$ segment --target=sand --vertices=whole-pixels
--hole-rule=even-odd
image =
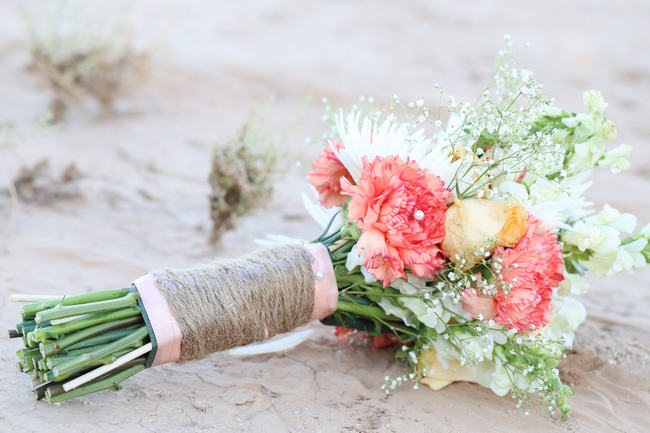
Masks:
[[[0,200],[0,329],[14,324],[20,306],[7,302],[8,293],[72,293],[124,285],[155,267],[189,265],[217,256],[236,256],[255,248],[254,239],[273,233],[310,239],[319,229],[303,210],[298,193],[305,190],[304,176],[319,148],[305,143],[304,137],[320,135],[321,96],[327,96],[333,104],[352,105],[358,95],[370,95],[385,104],[395,92],[405,100],[423,99],[435,105],[434,82],[461,99],[475,96],[487,76],[505,33],[512,33],[515,44],[530,42],[533,46],[522,55],[522,65],[535,72],[561,106],[581,111],[581,91],[595,87],[603,92],[622,141],[635,145],[630,171],[613,178],[603,169],[588,195],[599,207],[606,203],[637,215],[641,225],[650,222],[650,97],[650,54],[647,43],[648,2],[590,2],[484,3],[456,2],[433,8],[426,2],[311,2],[274,0],[262,2],[200,2],[142,1],[120,12],[133,24],[136,42],[154,53],[150,79],[119,103],[117,115],[97,118],[92,109],[76,111],[64,124],[39,133],[0,153],[0,187],[5,188],[23,167],[32,167],[43,158],[49,160],[49,176],[55,179],[72,163],[82,175],[79,179],[36,191],[32,201],[12,207],[6,194]],[[312,323],[317,336],[287,353],[236,359],[222,353],[184,365],[168,365],[148,370],[125,382],[123,391],[99,393],[54,406],[32,400],[27,377],[14,372],[16,342],[0,337],[0,432],[193,432],[197,431],[314,432],[647,432],[650,409],[648,270],[596,282],[584,300],[590,315],[576,337],[575,349],[561,365],[564,379],[575,387],[570,420],[555,420],[539,408],[516,409],[512,400],[475,385],[458,383],[438,392],[404,387],[386,397],[379,388],[385,375],[402,372],[390,353],[335,341],[331,329]],[[287,150],[286,165],[270,206],[243,220],[215,246],[209,245],[208,175],[211,147],[233,136],[252,108],[274,94],[276,103],[269,117],[278,145]],[[37,7],[38,3],[13,0],[0,4],[0,122],[23,126],[45,114],[49,96],[24,69],[29,57],[19,6]]]

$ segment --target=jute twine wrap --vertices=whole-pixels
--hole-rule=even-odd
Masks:
[[[314,273],[311,266],[313,257],[300,245],[287,245],[257,252],[235,259],[221,260],[194,268],[181,270],[166,270],[154,272],[155,279],[180,327],[183,337],[179,362],[203,358],[211,353],[263,340],[279,333],[289,331],[309,321],[314,307]]]

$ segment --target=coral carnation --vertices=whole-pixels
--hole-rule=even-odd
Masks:
[[[385,287],[398,278],[406,278],[405,267],[418,277],[430,276],[441,268],[444,263],[438,244],[445,238],[445,213],[452,194],[444,188],[444,182],[426,169],[421,169],[415,161],[402,159],[395,156],[377,157],[370,163],[367,158],[363,157],[363,171],[357,185],[353,185],[345,179],[341,181],[343,194],[352,196],[349,206],[348,219],[357,223],[362,232],[356,248],[365,252],[365,266],[373,276],[383,281]]]
[[[552,288],[557,286],[563,279],[563,267],[562,252],[556,235],[542,228],[541,221],[529,215],[528,222],[529,226],[525,234],[513,248],[496,247],[494,257],[502,267],[501,273],[504,282],[512,286],[509,292],[500,290],[495,297],[497,312],[494,320],[502,325],[528,333],[545,326],[549,323],[552,311],[551,303]]]
[[[343,206],[349,198],[341,194],[341,188],[340,179],[345,178],[352,182],[353,178],[340,161],[330,146],[326,146],[312,165],[313,172],[308,174],[308,180],[316,189],[319,195],[319,199],[324,207],[329,208],[336,206]],[[332,140],[330,143],[337,151],[343,148],[342,144]]]

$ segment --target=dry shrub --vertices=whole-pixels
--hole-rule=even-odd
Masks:
[[[22,167],[13,182],[17,196],[24,202],[36,203],[42,205],[50,205],[59,200],[80,198],[82,195],[78,187],[77,181],[83,177],[81,173],[74,164],[70,164],[57,175],[53,175],[49,164],[49,160],[43,159],[30,167]]]
[[[69,107],[80,104],[88,99],[93,99],[98,103],[103,113],[112,113],[115,99],[124,94],[147,75],[149,66],[148,55],[136,51],[133,46],[128,29],[109,13],[87,3],[59,1],[52,11],[41,10],[38,15],[30,15],[27,20],[31,36],[31,61],[27,68],[42,78],[52,94],[51,110],[51,121],[56,122],[61,121]]]
[[[254,114],[239,130],[237,137],[222,147],[215,148],[213,154],[212,167],[209,179],[211,190],[210,198],[211,210],[211,218],[213,223],[212,240],[217,241],[225,231],[234,228],[236,219],[266,204],[272,195],[274,176],[277,172],[279,157],[277,150],[271,145],[268,137],[257,124],[258,119]]]

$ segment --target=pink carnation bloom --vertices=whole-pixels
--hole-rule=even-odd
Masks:
[[[551,303],[552,288],[556,287],[563,279],[563,270],[564,266],[561,248],[556,235],[542,228],[541,221],[530,215],[528,220],[529,226],[526,233],[513,248],[497,247],[492,260],[501,259],[503,281],[513,286],[509,293],[500,290],[494,298],[496,305],[496,312],[495,321],[510,328],[515,328],[522,332],[530,333],[549,324],[552,312]]]
[[[363,158],[363,172],[356,186],[345,179],[341,181],[343,194],[352,196],[348,209],[348,217],[350,221],[356,221],[362,233],[357,245],[358,249],[364,251],[366,258],[364,264],[371,274],[384,283],[384,287],[399,278],[406,278],[405,268],[410,270],[417,277],[431,276],[443,266],[444,260],[438,245],[444,239],[445,231],[444,227],[445,215],[452,194],[444,188],[444,182],[426,169],[421,169],[416,162],[408,159],[404,161],[398,156],[377,157],[370,163],[367,158]]]
[[[345,178],[352,182],[353,178],[340,161],[328,144],[322,151],[318,157],[312,164],[313,172],[308,174],[308,180],[316,189],[319,194],[319,199],[324,207],[329,208],[336,206],[343,206],[349,198],[341,194],[341,188],[340,179]],[[331,145],[337,150],[343,149],[343,145],[335,141],[330,141]]]

